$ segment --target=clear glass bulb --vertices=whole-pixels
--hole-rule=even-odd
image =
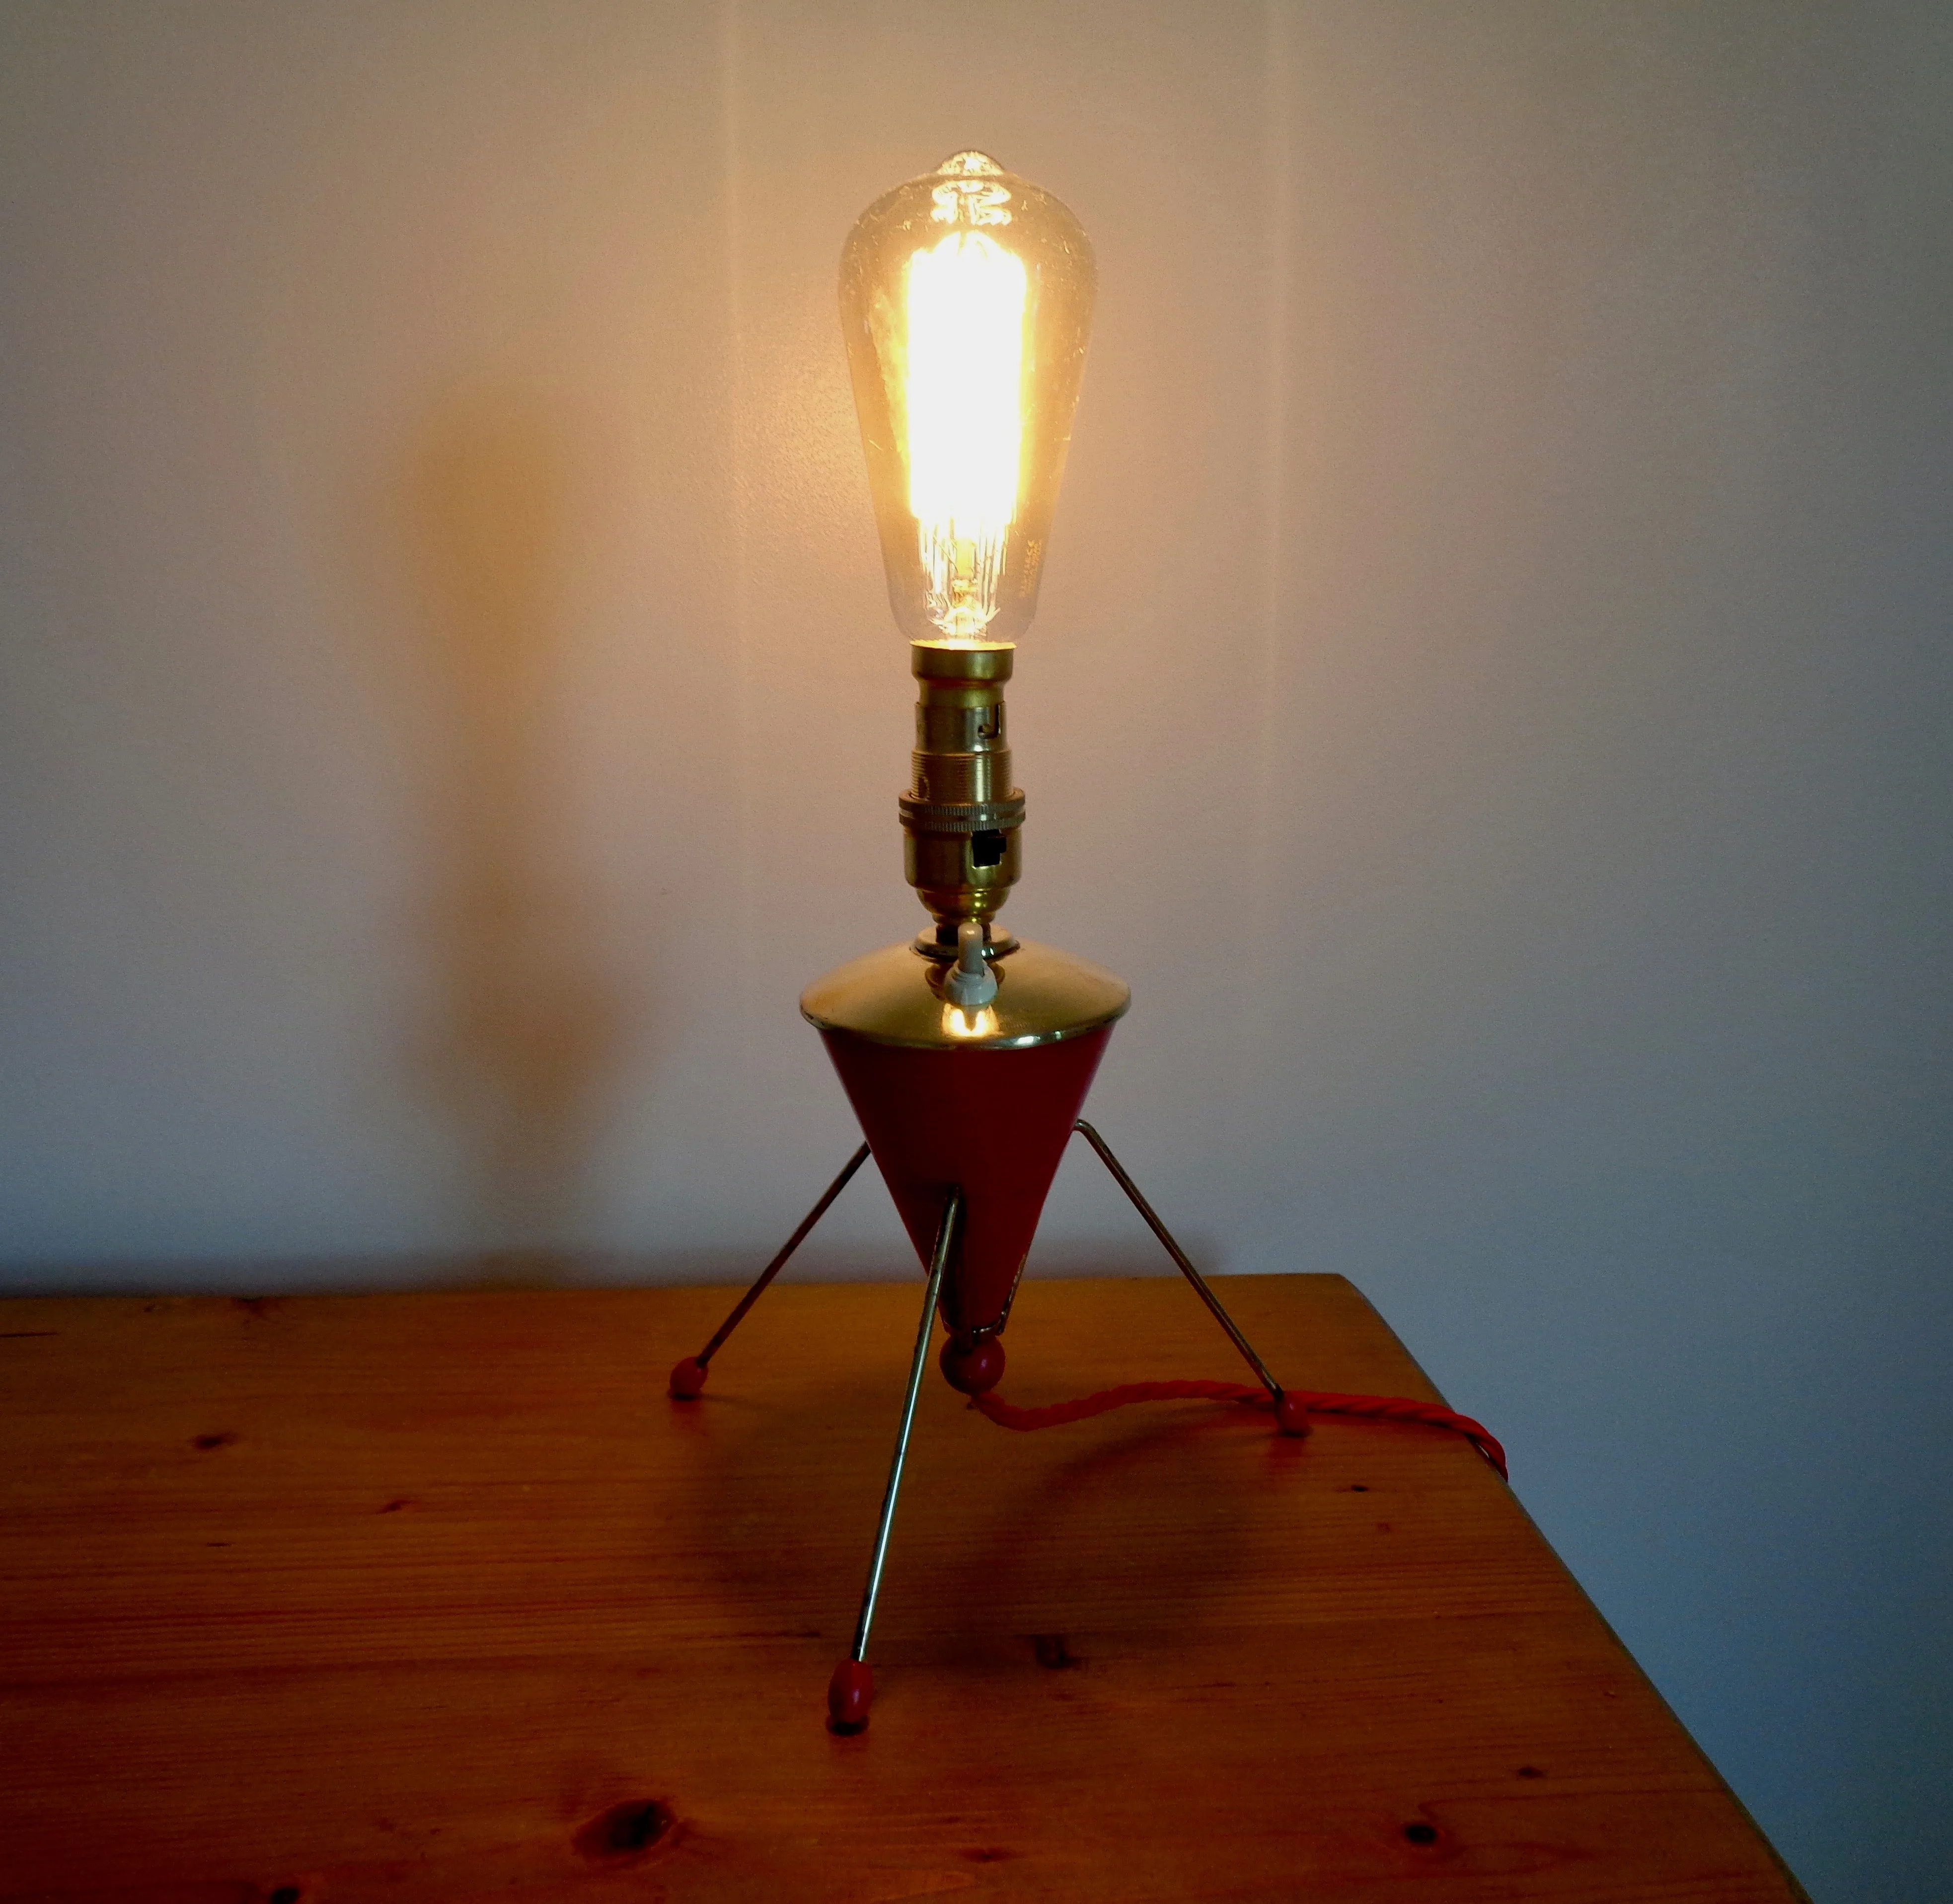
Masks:
[[[965,152],[880,198],[859,219],[844,247],[840,293],[854,391],[895,616],[911,639],[965,643],[1014,641],[1032,620],[1083,368],[1096,275],[1091,246],[1074,217],[1061,202],[978,152]]]

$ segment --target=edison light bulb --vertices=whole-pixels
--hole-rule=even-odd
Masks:
[[[1083,367],[1096,276],[1090,244],[1063,203],[977,152],[965,152],[879,199],[857,222],[843,253],[841,291],[854,385],[895,616],[913,641],[990,644],[1015,640],[1032,620]]]

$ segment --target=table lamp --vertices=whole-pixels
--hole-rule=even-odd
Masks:
[[[1289,1434],[1306,1434],[1312,1397],[1284,1392],[1099,1136],[1079,1115],[1129,988],[1109,971],[1008,933],[997,918],[1020,874],[1025,798],[1014,784],[1003,696],[1020,637],[1033,618],[1083,369],[1096,274],[1092,249],[1078,221],[1061,201],[978,152],[965,151],[876,200],[855,224],[842,253],[840,303],[892,605],[919,684],[911,784],[898,801],[907,876],[931,921],[913,942],[869,953],[817,980],[802,996],[801,1014],[819,1030],[867,1140],[703,1349],[672,1371],[673,1398],[696,1400],[713,1357],[868,1156],[874,1157],[927,1274],[922,1315],[852,1647],[829,1686],[829,1725],[845,1733],[866,1725],[873,1687],[867,1655],[920,1383],[939,1314],[946,1329],[939,1364],[948,1382],[1005,1426],[1027,1426],[1167,1394],[1259,1401]],[[1074,1130],[1083,1134],[1253,1370],[1256,1384],[1145,1383],[1052,1411],[1014,1410],[991,1394],[1005,1366],[1001,1336],[1055,1168]]]

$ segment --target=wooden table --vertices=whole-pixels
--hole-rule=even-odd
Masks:
[[[1441,1429],[1327,1421],[1298,1443],[1240,1407],[1161,1404],[1033,1435],[998,1429],[930,1376],[878,1628],[873,1724],[852,1739],[824,1729],[825,1683],[851,1632],[919,1304],[919,1285],[779,1288],[720,1356],[701,1402],[670,1402],[663,1377],[723,1313],[727,1292],[706,1288],[263,1300],[33,1300],[0,1304],[5,1673],[0,1896],[194,1904],[509,1897],[894,1900],[968,1891],[1010,1899],[1785,1900],[1798,1887],[1484,1460]],[[1132,1379],[1237,1373],[1225,1343],[1177,1281],[1030,1281],[1009,1330],[1011,1399],[1048,1401]],[[1224,1297],[1286,1379],[1324,1390],[1434,1394],[1374,1310],[1340,1278],[1227,1278]]]

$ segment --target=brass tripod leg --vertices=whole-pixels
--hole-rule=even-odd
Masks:
[[[682,1359],[673,1367],[669,1380],[669,1392],[675,1400],[694,1400],[704,1391],[710,1359],[723,1344],[870,1154],[870,1146],[865,1143],[858,1148],[789,1238],[740,1300],[698,1355]]]
[[[1108,1169],[1268,1392],[1285,1432],[1306,1432],[1288,1419],[1297,1411],[1283,1410],[1283,1390],[1201,1275],[1157,1215],[1132,1178],[1121,1166],[1096,1129],[1082,1118],[1075,1123],[1074,1129],[1085,1136]]]
[[[829,1700],[830,1727],[842,1732],[857,1732],[866,1726],[872,1693],[872,1677],[866,1658],[919,1394],[932,1340],[945,1275],[964,1212],[963,1193],[959,1187],[948,1191],[932,1255],[925,1297],[898,1430],[850,1655],[839,1665],[829,1684]]]

